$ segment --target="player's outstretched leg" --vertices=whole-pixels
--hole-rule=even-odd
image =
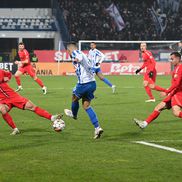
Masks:
[[[175,100],[177,101],[176,104],[178,103],[178,105],[176,105],[172,106],[172,109],[173,115],[179,118],[182,118],[182,113],[180,105],[182,106],[182,102],[181,99],[177,99],[179,100]],[[177,98],[177,97],[176,96],[176,98]],[[181,102],[181,103],[180,104],[180,102]]]
[[[85,110],[90,119],[90,120],[93,125],[95,129],[94,135],[94,139],[96,139],[100,138],[103,132],[103,129],[100,127],[98,119],[96,114],[92,107],[90,106],[90,102],[88,101],[83,101],[83,107]]]
[[[78,112],[79,108],[79,101],[75,101],[73,102],[72,103],[71,110],[73,115],[73,119],[77,119]]]
[[[65,112],[66,116],[70,117],[76,120],[77,120],[77,116],[79,108],[79,102],[78,101],[76,102],[72,102],[71,110],[68,109],[64,109],[64,114]]]
[[[103,129],[100,127],[97,116],[92,107],[90,107],[84,110],[87,112],[87,113],[90,119],[90,120],[94,126],[95,130],[94,135],[94,139],[96,139],[100,138],[103,132]]]
[[[79,107],[79,98],[77,98],[74,94],[72,97],[72,101],[71,110],[67,109],[64,109],[64,114],[65,112],[66,116],[70,117],[76,120],[77,118]]]
[[[38,116],[43,117],[51,121],[56,121],[54,120],[62,118],[63,115],[62,114],[54,115],[51,114],[47,111],[39,107],[34,105],[31,101],[28,101],[26,104],[24,109],[32,111],[38,115]]]
[[[155,99],[149,86],[144,86],[146,92],[149,97],[149,99],[144,102],[155,102]]]
[[[43,84],[42,80],[37,77],[36,74],[35,70],[32,66],[28,68],[30,69],[27,70],[28,73],[41,88],[42,88],[43,94],[47,94],[47,87]]]
[[[35,80],[35,83],[36,81],[38,85],[42,88],[43,94],[47,94],[47,87],[45,86],[44,85],[41,79],[40,79],[36,77],[34,80]]]
[[[5,113],[7,114],[2,114],[3,118],[7,123],[13,130],[13,132],[9,135],[16,135],[20,133],[18,129],[13,121],[12,117],[8,114],[10,113]]]
[[[141,120],[134,118],[134,122],[142,129],[146,128],[148,125],[149,124],[159,116],[162,110],[164,110],[166,107],[166,103],[164,102],[159,103],[157,106],[156,106],[154,110],[145,120]]]
[[[47,87],[45,86],[44,85],[41,79],[40,79],[35,76],[34,78],[33,78],[36,83],[42,88],[43,94],[47,94]]]
[[[17,127],[16,128],[16,124],[14,123],[12,118],[9,113],[8,114],[9,109],[7,105],[1,104],[3,105],[0,105],[1,110],[0,108],[0,110],[2,114],[3,119],[4,119],[9,126],[13,129],[13,132],[9,135],[15,135],[20,133]]]
[[[106,78],[105,78],[101,72],[97,72],[99,73],[96,73],[100,80],[101,80],[110,87],[112,88],[112,92],[114,93],[116,89],[116,85],[114,85]]]
[[[15,73],[15,79],[18,86],[16,90],[14,91],[18,92],[22,90],[23,90],[23,88],[21,84],[20,76],[22,75],[22,72],[18,71]]]
[[[157,91],[164,92],[166,91],[166,89],[161,87],[157,85],[154,85],[154,88],[150,88]]]

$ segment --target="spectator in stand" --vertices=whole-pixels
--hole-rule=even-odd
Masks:
[[[177,40],[181,39],[182,27],[182,18],[180,13],[182,10],[182,2],[179,8],[178,14],[171,14],[167,16],[167,26],[162,35],[157,34],[155,26],[150,14],[149,10],[152,6],[156,4],[151,0],[142,1],[144,0],[139,0],[136,2],[131,0],[115,1],[107,1],[95,0],[89,2],[82,0],[78,1],[70,0],[59,0],[63,13],[64,18],[73,41],[77,41],[81,39],[100,40]],[[114,24],[112,19],[109,15],[105,10],[112,2],[114,2],[124,20],[125,24],[125,28],[121,31],[117,31],[117,28]]]

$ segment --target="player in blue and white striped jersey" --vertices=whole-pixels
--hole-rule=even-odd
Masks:
[[[105,56],[102,52],[97,49],[96,48],[96,44],[95,42],[91,42],[90,47],[91,48],[88,55],[89,60],[91,60],[96,74],[99,78],[101,80],[105,83],[110,87],[111,87],[114,94],[116,86],[114,85],[106,78],[104,76],[102,73],[100,66],[100,64],[104,61],[105,57]]]
[[[78,50],[76,45],[74,44],[70,44],[67,46],[67,50],[71,58],[72,58],[73,64],[76,70],[76,74],[78,78],[78,82],[75,88],[73,89],[72,102],[71,110],[67,109],[63,110],[67,116],[74,118],[72,119],[77,119],[77,116],[79,108],[79,100],[82,99],[82,105],[84,109],[88,115],[91,121],[95,128],[94,137],[94,139],[100,138],[101,134],[103,133],[103,129],[100,127],[97,116],[93,109],[90,105],[91,101],[94,97],[94,92],[96,89],[96,84],[94,76],[96,74],[93,72],[93,68],[92,65],[90,61],[84,53]]]

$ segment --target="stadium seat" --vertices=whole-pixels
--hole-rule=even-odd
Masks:
[[[35,29],[36,31],[38,30],[42,31],[43,30],[50,30],[55,31],[57,30],[56,26],[54,22],[54,19],[49,16],[44,17],[38,16],[35,17],[13,17],[9,18],[1,17],[0,20],[1,29],[6,30],[30,30],[28,29],[33,30]]]

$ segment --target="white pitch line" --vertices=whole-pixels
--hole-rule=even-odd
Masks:
[[[150,143],[142,141],[135,141],[135,143],[140,144],[141,144],[153,147],[158,148],[169,151],[178,153],[182,154],[182,150],[178,150],[174,148],[170,147],[168,147],[156,144],[152,143]]]
[[[170,142],[182,142],[182,140],[174,140],[170,139],[167,139],[163,140],[151,140],[147,142],[152,143],[157,143],[155,142],[159,143]]]
[[[49,90],[58,90],[69,89],[73,89],[73,87],[68,88],[60,87],[55,87],[57,88],[51,87],[53,88],[49,87],[51,88],[48,87]],[[117,87],[115,88],[126,89],[133,88],[140,89],[144,89],[141,87]],[[40,88],[34,88],[28,87],[26,88],[25,86],[25,89],[30,90],[36,90],[34,89],[38,90],[39,89],[40,91]],[[105,89],[110,89],[110,87],[96,87],[99,89],[104,89],[107,88]]]

